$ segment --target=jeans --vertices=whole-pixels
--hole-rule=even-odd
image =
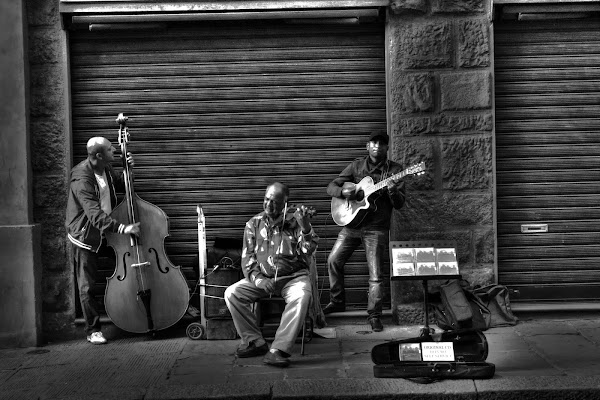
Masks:
[[[71,244],[72,250],[72,259],[77,281],[80,301],[85,321],[85,331],[87,335],[101,330],[99,308],[94,296],[94,287],[97,277],[97,254],[91,251],[79,247],[75,245]]]
[[[328,268],[330,284],[330,301],[337,304],[345,304],[344,273],[344,265],[353,253],[359,246],[362,243],[365,249],[368,269],[369,271],[369,284],[367,313],[369,318],[382,316],[383,282],[383,263],[386,246],[389,240],[389,230],[383,230],[363,228],[355,229],[344,227],[340,232],[336,241],[328,258]]]

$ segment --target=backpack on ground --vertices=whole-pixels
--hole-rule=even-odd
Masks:
[[[468,284],[466,281],[451,280],[439,286],[439,293],[432,295],[433,298],[430,305],[435,321],[439,328],[443,330],[474,329],[483,331],[489,328],[491,324],[491,313],[484,303],[471,290],[467,289]]]
[[[484,287],[475,288],[473,292],[490,312],[491,320],[490,327],[507,326],[513,326],[517,324],[518,318],[514,315],[510,306],[509,293],[508,288],[502,285],[492,284]]]

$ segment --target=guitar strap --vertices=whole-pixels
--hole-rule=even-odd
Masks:
[[[390,165],[387,159],[385,162],[385,171],[383,171],[380,180],[380,182],[388,177],[389,173]]]
[[[390,174],[389,172],[390,166],[389,160],[385,159],[387,160],[383,161],[372,168],[369,172],[372,178],[373,173],[379,168],[382,172],[380,178],[376,183],[378,183],[382,181],[387,178]]]

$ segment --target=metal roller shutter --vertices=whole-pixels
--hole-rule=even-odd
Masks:
[[[496,134],[498,247],[498,282],[516,290],[514,300],[588,301],[600,299],[600,25],[597,19],[571,21],[555,19],[550,21],[499,22],[495,24]]]
[[[173,25],[162,31],[70,31],[73,144],[73,163],[85,158],[85,143],[91,136],[102,135],[116,143],[118,130],[115,118],[121,112],[129,117],[130,149],[135,156],[135,189],[141,198],[162,208],[170,218],[170,236],[166,241],[166,251],[173,263],[180,266],[192,285],[197,277],[197,204],[201,204],[206,216],[208,247],[217,237],[242,238],[244,222],[262,209],[262,200],[267,184],[274,181],[286,182],[291,188],[291,201],[314,206],[318,213],[313,219],[314,228],[322,238],[318,253],[318,260],[322,303],[328,302],[327,255],[340,228],[331,221],[326,185],[353,159],[365,154],[364,147],[368,133],[375,129],[386,130],[385,63],[383,24],[289,24],[275,21],[229,22]],[[363,252],[356,252],[347,266],[348,305],[366,308],[368,275]],[[111,261],[103,263],[103,275],[110,276],[115,266]]]

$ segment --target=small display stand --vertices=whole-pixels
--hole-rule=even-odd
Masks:
[[[452,274],[441,274],[437,273],[419,274],[419,253],[427,253],[426,257],[430,254],[436,254],[436,249],[452,250],[456,248],[456,243],[451,241],[390,241],[390,263],[392,271],[390,280],[395,281],[411,281],[418,280],[422,281],[424,300],[424,326],[420,332],[420,336],[429,336],[436,332],[429,325],[429,303],[428,282],[431,280],[440,280],[461,279],[462,277],[458,272],[458,267],[455,260],[456,268]],[[427,260],[427,271],[440,272],[440,264],[436,259],[435,261]],[[413,261],[410,260],[410,252],[406,249],[413,249]],[[450,262],[446,259],[444,259],[444,266]],[[410,263],[413,263],[412,274],[411,273]]]
[[[428,280],[433,280],[461,279],[463,277],[459,274],[457,275],[431,275],[409,276],[397,276],[391,277],[391,280],[421,280],[423,285],[424,305],[424,327],[421,329],[420,334],[422,336],[430,335],[435,333],[434,329],[429,327],[429,315],[428,308],[429,310],[428,297]]]

